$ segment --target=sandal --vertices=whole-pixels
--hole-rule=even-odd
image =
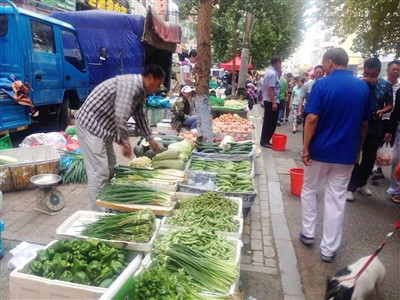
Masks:
[[[394,195],[392,195],[391,200],[393,203],[400,204],[400,195],[398,194]]]

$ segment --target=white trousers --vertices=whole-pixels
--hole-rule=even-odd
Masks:
[[[320,245],[321,253],[326,256],[332,256],[340,246],[342,234],[342,225],[346,201],[346,193],[354,165],[333,164],[313,161],[311,166],[305,167],[304,174],[304,179],[301,196],[302,212],[302,233],[307,237],[314,237],[317,211],[316,208],[316,197],[321,185],[322,181],[326,179],[324,203],[323,237]]]
[[[87,189],[88,193],[87,204],[87,209],[93,211],[104,211],[104,209],[96,205],[95,202],[98,198],[100,190],[108,183],[110,178],[113,174],[113,171],[116,164],[116,158],[113,146],[113,139],[112,137],[105,139],[97,137],[84,128],[77,120],[75,124],[77,135],[81,148],[88,180]]]

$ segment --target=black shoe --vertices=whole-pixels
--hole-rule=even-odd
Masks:
[[[378,171],[380,178],[381,179],[385,179],[385,177],[382,171],[382,168],[380,167],[378,167],[377,171]]]
[[[278,120],[277,125],[279,128],[281,125],[281,124]]]
[[[267,148],[272,148],[272,144],[270,143],[260,143],[260,146]]]
[[[288,119],[285,119],[285,122],[288,122]]]
[[[377,181],[380,179],[381,179],[381,174],[379,174],[379,172],[375,170],[374,169],[371,173],[371,180],[376,182]]]

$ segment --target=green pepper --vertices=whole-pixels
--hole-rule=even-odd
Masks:
[[[88,243],[94,248],[98,247],[99,241],[97,240],[95,240],[91,238],[87,238],[86,241]]]
[[[35,261],[31,262],[29,267],[32,272],[36,275],[41,275],[43,270],[43,266],[42,262],[38,261]]]
[[[90,251],[88,255],[89,261],[95,260],[99,261],[100,260],[102,255],[96,250],[91,250],[93,251]]]
[[[27,274],[31,275],[35,275],[34,274],[31,269],[28,269]]]
[[[108,252],[109,253],[104,254],[101,259],[101,262],[106,263],[112,260],[117,257],[118,253],[118,250],[114,248],[110,248]]]
[[[55,253],[55,252],[54,248],[50,247],[51,248],[46,249],[46,252],[49,258],[50,261],[53,257]]]
[[[61,253],[66,252],[71,250],[71,246],[69,240],[67,239],[62,239],[55,243],[53,247],[56,253]]]
[[[99,242],[97,249],[99,253],[103,256],[109,253],[110,250],[112,248],[108,246],[103,242]]]
[[[35,258],[39,261],[43,262],[49,260],[49,256],[47,252],[45,251],[47,250],[38,250],[37,253],[37,258]]]
[[[64,252],[63,254],[62,252],[61,258],[62,256],[62,260],[64,260],[68,262],[72,262],[73,258],[73,255],[69,252]]]
[[[87,266],[87,263],[84,261],[78,259],[74,257],[73,262],[72,273],[74,274],[80,271],[85,271]]]
[[[110,263],[110,266],[114,274],[117,275],[121,274],[122,272],[125,268],[122,263],[116,260],[112,260]]]
[[[46,277],[49,273],[53,272],[53,266],[52,262],[48,261],[46,261],[42,263],[43,265],[43,276]]]
[[[111,278],[108,278],[104,280],[100,283],[99,287],[106,288],[107,288],[115,281]]]
[[[104,279],[112,278],[113,274],[113,271],[108,267],[104,267],[101,272],[99,276],[97,276],[94,280],[95,285],[100,285],[102,281],[106,280]]]
[[[88,276],[85,272],[81,271],[75,273],[72,279],[72,281],[79,284],[90,285],[91,282]]]
[[[54,263],[57,263],[61,261],[62,260],[62,256],[61,253],[55,253],[52,259],[53,264]]]
[[[64,260],[59,261],[56,267],[56,273],[57,277],[60,277],[63,272],[68,269],[70,269],[73,265]]]
[[[79,249],[79,250],[81,254],[87,256],[92,249],[93,251],[93,248],[90,244],[85,241],[83,242],[82,243]]]
[[[63,281],[72,282],[73,278],[73,274],[69,270],[65,270],[61,275],[59,278],[59,280]]]
[[[70,241],[70,246],[72,251],[75,252],[73,251],[78,251],[81,245],[81,241],[78,240],[78,239],[74,239]]]
[[[85,256],[81,254],[79,250],[73,252],[73,257],[79,260],[81,260],[85,261],[86,259],[86,257]]]
[[[50,279],[52,280],[56,278],[56,274],[54,272],[50,272],[48,273],[44,276],[45,278]]]
[[[90,262],[86,268],[86,273],[89,277],[89,278],[93,279],[97,277],[101,272],[101,265],[99,261],[94,260]]]
[[[120,253],[118,253],[116,259],[118,261],[122,263],[126,261],[125,260],[126,256],[124,254]]]

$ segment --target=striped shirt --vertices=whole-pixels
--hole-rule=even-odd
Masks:
[[[133,115],[136,123],[143,133],[147,140],[150,138],[152,133],[143,111],[143,105],[145,101],[145,91],[144,89],[142,75],[127,74],[114,77],[107,80],[99,84],[90,94],[82,106],[75,115],[75,119],[87,130],[96,136],[102,138],[114,137],[118,135],[120,139],[120,143],[126,146],[130,146],[128,139],[128,134],[126,126],[127,120]]]

